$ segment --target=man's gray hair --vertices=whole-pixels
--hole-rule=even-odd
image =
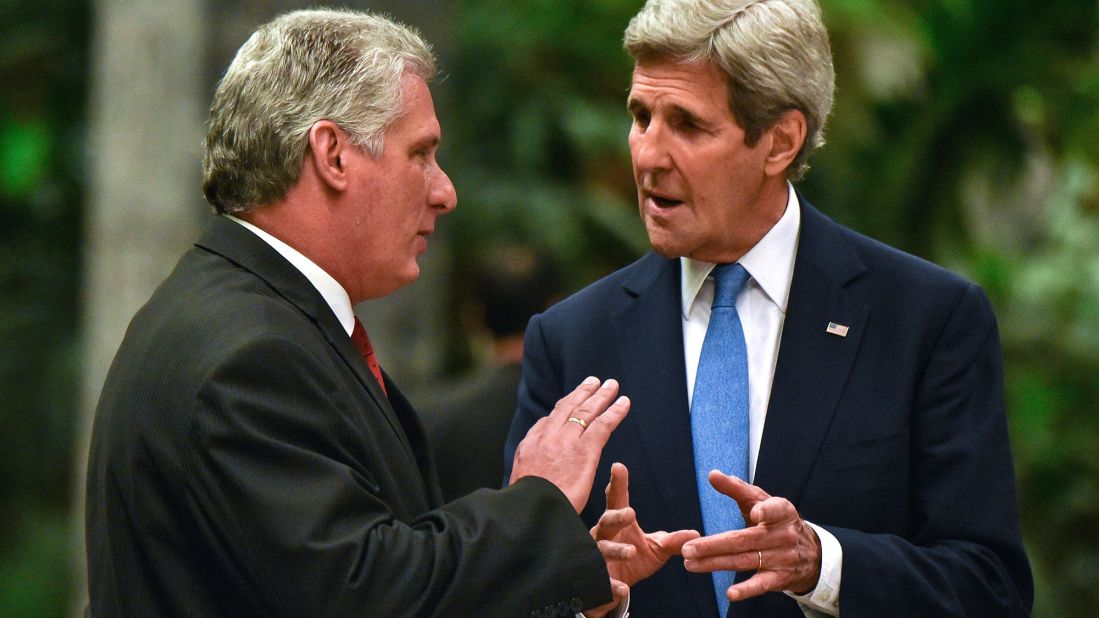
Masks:
[[[287,13],[260,27],[241,47],[218,86],[212,102],[203,164],[205,197],[220,213],[238,213],[281,199],[299,179],[311,126],[319,120],[331,120],[349,133],[352,142],[376,158],[384,150],[384,132],[402,113],[401,80],[405,72],[430,80],[436,73],[436,60],[430,48],[414,30],[380,16],[350,11],[309,10]]]
[[[624,46],[635,62],[665,57],[683,61],[713,61],[725,74],[732,113],[746,133],[746,143],[751,147],[787,110],[796,109],[804,113],[807,123],[807,139],[786,173],[791,180],[800,179],[808,168],[808,155],[824,143],[824,128],[834,99],[834,71],[827,32],[822,22],[820,9],[815,0],[649,0],[625,30]]]

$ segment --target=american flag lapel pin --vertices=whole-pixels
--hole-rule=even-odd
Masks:
[[[826,332],[830,334],[836,335],[840,337],[846,337],[850,328],[846,325],[842,325],[834,322],[829,322],[826,328]]]

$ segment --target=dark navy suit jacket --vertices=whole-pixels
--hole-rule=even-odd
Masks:
[[[802,199],[802,221],[789,300],[754,482],[770,494],[792,500],[802,517],[833,532],[843,548],[841,611],[842,616],[1008,616],[1028,614],[1032,601],[1032,579],[1020,536],[1014,475],[1006,424],[999,343],[994,314],[980,289],[936,266],[855,233],[831,221]],[[618,379],[633,409],[605,448],[595,482],[598,489],[607,484],[611,462],[621,461],[630,469],[630,499],[644,530],[703,529],[695,482],[683,351],[679,261],[651,254],[595,283],[530,321],[519,400],[505,461],[530,426],[586,375]],[[717,616],[709,575],[689,574],[678,557],[632,590],[632,616]],[[795,602],[779,592],[732,605],[730,616],[802,616]],[[583,516],[592,526],[606,505],[596,491]],[[825,331],[830,321],[850,327],[845,338]]]

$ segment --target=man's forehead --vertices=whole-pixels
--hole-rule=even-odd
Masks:
[[[654,99],[709,104],[717,104],[726,102],[726,82],[723,74],[714,62],[703,60],[685,61],[670,59],[639,61],[634,67],[628,104],[632,107],[642,103],[654,103]]]
[[[639,82],[670,81],[682,81],[701,84],[724,83],[724,74],[718,65],[712,60],[694,60],[680,59],[664,56],[660,56],[640,60],[635,63],[632,74],[632,81],[635,86]]]

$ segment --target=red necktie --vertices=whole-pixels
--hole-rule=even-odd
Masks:
[[[371,372],[373,374],[384,393],[388,396],[382,375],[380,367],[371,344],[364,327],[359,319],[356,317],[353,331],[351,335],[352,340],[359,351]]]

